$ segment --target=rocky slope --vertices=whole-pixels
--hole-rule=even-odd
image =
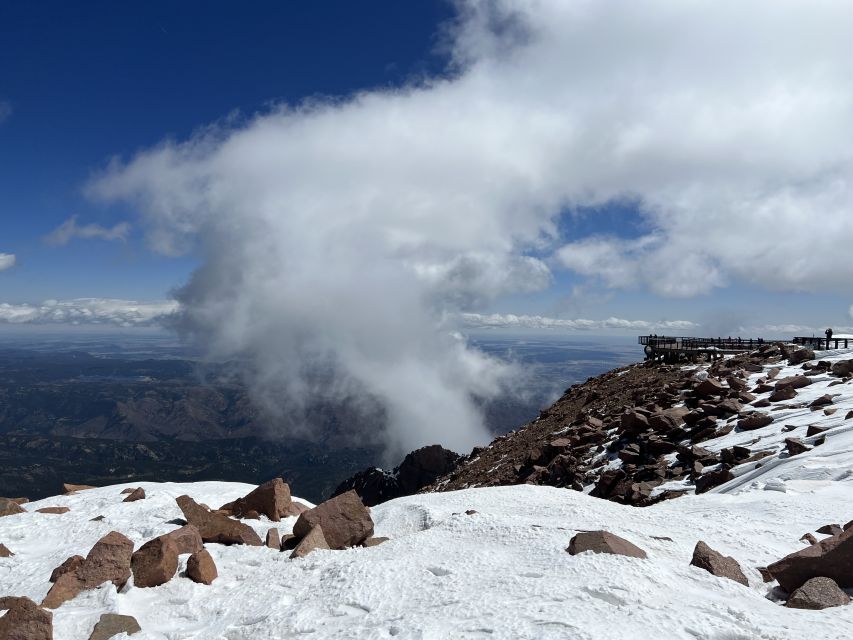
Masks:
[[[825,430],[853,426],[853,387],[851,380],[852,352],[821,352],[821,361],[809,350],[781,344],[764,346],[758,351],[703,364],[679,366],[644,363],[617,369],[569,389],[560,400],[525,427],[494,440],[488,447],[476,449],[454,470],[422,491],[446,491],[479,486],[530,484],[568,487],[621,503],[644,506],[689,492],[703,493],[771,461],[804,453],[823,442]]]

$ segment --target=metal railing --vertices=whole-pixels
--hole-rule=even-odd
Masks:
[[[639,344],[649,346],[655,349],[673,349],[685,351],[711,350],[732,351],[744,351],[756,349],[767,342],[761,338],[747,338],[749,339],[727,337],[707,338],[676,336],[665,336],[650,335],[639,337]]]
[[[798,336],[793,338],[793,343],[818,349],[828,349],[832,348],[836,349],[845,348],[845,349],[849,348],[848,344],[849,338],[830,338],[813,336],[809,337]],[[833,344],[833,348],[829,346]]]

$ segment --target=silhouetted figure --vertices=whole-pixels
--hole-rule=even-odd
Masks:
[[[830,341],[832,337],[834,331],[830,328],[826,328],[828,329],[825,332],[827,349],[831,348],[830,347]]]

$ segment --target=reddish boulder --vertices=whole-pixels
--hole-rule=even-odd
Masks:
[[[706,543],[700,541],[695,545],[693,556],[690,564],[705,570],[716,576],[727,578],[740,583],[746,586],[750,586],[737,561],[733,557],[725,556],[709,547]]]
[[[146,495],[144,489],[140,487],[135,489],[127,495],[123,502],[134,502],[140,500],[145,499]]]
[[[26,512],[16,501],[6,498],[0,497],[0,517],[24,513]]]
[[[6,558],[14,556],[15,554],[10,551],[4,544],[0,543],[0,558]]]
[[[139,623],[133,616],[104,613],[96,624],[88,640],[108,640],[120,634],[132,635],[142,630]]]
[[[297,544],[290,556],[291,559],[300,558],[305,556],[317,549],[331,549],[325,537],[321,525],[314,525],[311,529]]]
[[[235,517],[245,517],[251,512],[266,515],[271,521],[278,521],[287,514],[291,503],[291,496],[289,486],[280,478],[276,478],[259,486],[244,497],[222,506],[220,510],[230,511]]]
[[[189,556],[187,564],[186,575],[193,581],[201,584],[210,585],[218,576],[218,572],[215,564],[210,554],[205,548]]]
[[[68,571],[59,576],[43,601],[42,606],[56,608],[82,591],[95,588],[106,582],[112,582],[118,589],[125,585],[131,574],[131,558],[133,551],[133,543],[123,534],[113,531],[101,538],[92,548],[85,559],[76,570]]]
[[[569,547],[565,550],[571,555],[576,555],[583,552],[590,551],[594,553],[603,553],[621,555],[638,558],[647,558],[646,552],[632,543],[607,531],[583,531],[576,534],[570,541]]]
[[[63,514],[69,512],[71,508],[64,506],[52,506],[50,507],[44,507],[35,510],[39,513],[52,514]]]
[[[162,536],[147,542],[132,554],[131,567],[134,578],[134,586],[143,588],[158,586],[166,583],[176,574],[178,563],[178,549],[175,541],[167,536]]]
[[[29,598],[23,597],[0,597],[0,610],[8,610],[0,619],[0,640],[53,640],[53,634],[52,613],[44,610]]]
[[[811,578],[818,577],[832,578],[843,588],[853,588],[853,528],[838,535],[827,538],[815,544],[793,553],[767,567],[783,589],[791,593]]]
[[[235,544],[245,544],[255,546],[262,546],[261,539],[251,527],[221,514],[209,512],[186,495],[177,497],[176,501],[188,523],[196,527],[205,543],[219,543],[228,545]]]
[[[786,606],[792,608],[819,610],[831,607],[846,605],[850,603],[851,599],[838,585],[833,579],[825,577],[814,577],[805,582],[802,586],[796,589],[789,597]]]
[[[369,511],[363,504],[355,491],[349,491],[327,501],[301,514],[293,527],[293,533],[298,538],[303,538],[309,534],[314,527],[321,526],[323,535],[330,548],[339,549],[358,545],[373,534],[374,526]]]

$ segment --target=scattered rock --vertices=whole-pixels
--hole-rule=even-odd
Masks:
[[[53,634],[52,613],[44,610],[28,597],[11,597],[0,597],[0,610],[8,610],[0,619],[0,640],[53,640]]]
[[[775,390],[780,390],[785,387],[791,387],[795,389],[799,389],[811,385],[813,381],[806,376],[801,375],[797,375],[778,380],[775,385]]]
[[[808,580],[791,594],[786,604],[787,608],[812,609],[816,610],[849,604],[851,599],[845,592],[841,590],[836,582],[830,578],[824,577],[815,577]]]
[[[725,392],[725,388],[719,380],[710,376],[698,384],[694,390],[695,394],[700,397],[708,397],[721,395]]]
[[[280,550],[281,546],[281,541],[279,532],[277,528],[272,528],[267,531],[265,542],[266,546],[273,549]]]
[[[809,437],[821,434],[829,430],[830,428],[825,426],[815,425],[808,425],[806,433],[806,437]]]
[[[849,529],[841,534],[827,538],[815,544],[795,552],[768,566],[768,569],[783,589],[791,593],[811,578],[822,577],[832,578],[843,588],[853,588],[853,529]]]
[[[788,358],[789,365],[796,365],[814,359],[815,355],[813,350],[806,348],[800,348],[792,352]]]
[[[331,549],[324,535],[323,529],[321,525],[315,525],[310,530],[298,543],[291,554],[291,559],[304,557],[316,549]]]
[[[749,587],[748,581],[743,573],[739,564],[733,557],[725,556],[709,547],[705,542],[699,541],[695,546],[692,559],[690,564],[705,570],[716,576],[730,579]]]
[[[775,390],[768,398],[769,402],[777,402],[790,400],[794,398],[797,394],[796,390],[792,386],[788,385]]]
[[[737,421],[737,426],[739,429],[747,431],[762,428],[770,424],[774,421],[773,417],[764,413],[755,412]]]
[[[6,558],[14,556],[15,554],[8,549],[4,544],[0,543],[0,558]]]
[[[571,540],[567,550],[570,555],[575,555],[587,551],[620,555],[638,558],[647,558],[646,552],[632,543],[607,531],[584,531],[576,534]]]
[[[255,546],[263,546],[260,538],[252,528],[227,516],[207,511],[186,494],[177,498],[176,501],[188,523],[198,529],[204,543],[219,543],[228,545],[235,544],[245,544]]]
[[[44,507],[35,510],[39,513],[52,514],[63,514],[69,512],[71,508],[64,506],[52,506],[50,507]]]
[[[786,450],[791,457],[811,450],[811,447],[807,446],[799,438],[785,438],[785,444]]]
[[[369,511],[362,503],[357,493],[353,490],[335,497],[301,514],[293,527],[293,534],[299,538],[303,538],[309,534],[314,527],[321,526],[324,539],[332,549],[341,549],[359,544],[373,534],[374,526]]]
[[[853,374],[853,359],[849,359],[834,363],[831,367],[831,371],[833,375],[841,377],[847,376]]]
[[[291,502],[291,495],[289,487],[281,478],[276,478],[262,484],[242,498],[222,506],[219,510],[227,510],[237,517],[247,517],[253,511],[257,517],[261,514],[265,515],[272,521],[278,522],[282,517],[287,515]]]
[[[100,515],[97,516],[90,519],[90,522],[99,522],[104,520],[106,516]]]
[[[817,529],[815,532],[828,535],[833,536],[843,533],[844,529],[838,524],[827,524]]]
[[[73,598],[82,591],[95,588],[106,582],[111,582],[119,589],[126,583],[131,574],[131,558],[133,551],[133,542],[122,534],[114,531],[102,537],[92,548],[83,561],[76,569],[60,574],[43,601],[42,606],[55,609],[64,602]]]
[[[695,493],[700,494],[706,492],[711,489],[733,479],[734,476],[728,467],[724,466],[717,470],[706,473],[698,477],[695,481]]]
[[[124,489],[119,493],[122,495],[129,494],[133,493],[136,489],[137,488],[129,487]]]
[[[122,502],[134,502],[140,500],[145,499],[146,495],[144,489],[140,487],[133,490]]]
[[[814,545],[818,543],[818,541],[813,534],[809,533],[805,533],[800,539],[800,541],[804,541],[809,543],[810,545]]]
[[[205,548],[191,555],[187,563],[186,576],[197,583],[209,585],[218,577],[218,572],[215,564],[210,554]]]
[[[828,394],[824,394],[824,395],[816,399],[809,404],[809,407],[815,408],[818,407],[822,407],[833,403],[833,397]]]
[[[142,630],[136,619],[132,616],[107,613],[103,613],[96,624],[88,640],[108,640],[120,634],[132,635]]]

